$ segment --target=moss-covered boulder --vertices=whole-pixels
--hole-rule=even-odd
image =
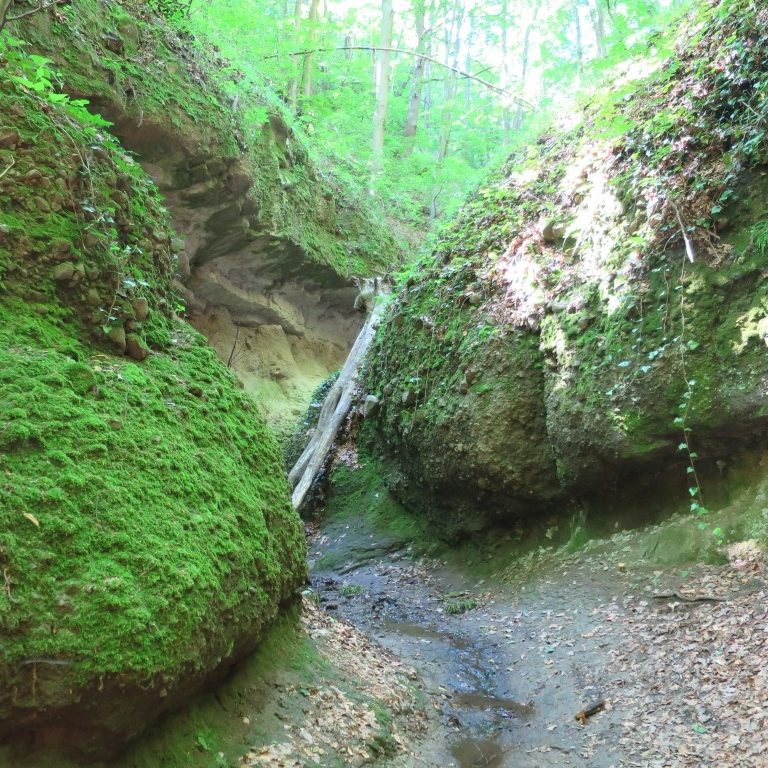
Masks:
[[[176,705],[257,645],[260,634],[305,578],[305,548],[300,521],[291,508],[280,452],[252,402],[194,329],[176,317],[172,282],[176,264],[171,226],[154,184],[79,105],[37,94],[30,86],[27,53],[8,47],[0,54],[7,77],[0,84],[0,123],[7,140],[0,143],[0,649],[0,738],[29,736],[50,745],[90,754],[117,750],[161,712]]]
[[[400,492],[446,526],[446,521],[540,513],[552,504],[624,504],[634,496],[646,504],[665,489],[701,507],[700,483],[723,477],[735,456],[765,441],[768,427],[768,278],[765,267],[768,239],[765,169],[768,158],[768,121],[757,105],[768,82],[762,61],[768,50],[764,11],[750,3],[709,0],[690,15],[676,53],[656,74],[628,86],[617,98],[589,106],[577,128],[555,130],[514,156],[471,197],[454,223],[442,235],[435,250],[398,295],[371,355],[366,391],[381,398],[379,414],[371,419],[380,451],[401,469]]]

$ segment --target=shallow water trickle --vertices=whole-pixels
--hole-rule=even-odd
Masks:
[[[459,768],[502,768],[505,751],[499,742],[491,739],[470,739],[459,740],[452,748],[453,757],[458,761]]]

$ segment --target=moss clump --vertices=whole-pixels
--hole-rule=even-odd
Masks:
[[[431,551],[434,547],[428,535],[425,519],[406,510],[389,491],[384,478],[386,471],[378,462],[363,457],[361,468],[339,466],[330,474],[329,491],[324,498],[323,515],[331,544],[313,565],[315,570],[335,569],[343,563],[370,560],[373,551],[383,552],[407,546],[418,552]]]
[[[181,670],[196,671],[208,661],[212,649],[225,656],[235,638],[264,626],[304,574],[302,532],[287,500],[287,487],[279,468],[279,452],[252,407],[198,336],[179,326],[174,351],[153,356],[143,365],[107,357],[72,341],[73,327],[56,318],[26,318],[21,303],[0,304],[0,452],[2,528],[0,558],[7,588],[0,602],[5,667],[12,670],[27,659],[46,658],[69,661],[72,681],[85,682],[95,675],[134,674],[149,681],[160,674],[170,687]]]
[[[406,543],[417,543],[424,540],[425,523],[422,519],[410,513],[390,494],[382,477],[382,467],[373,461],[368,461],[361,467],[356,469],[340,466],[333,471],[330,478],[331,490],[324,509],[326,517],[335,523],[347,523],[364,516],[373,529],[391,539]]]

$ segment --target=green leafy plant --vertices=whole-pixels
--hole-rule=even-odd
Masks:
[[[38,95],[48,103],[60,107],[63,111],[76,119],[84,125],[93,128],[109,127],[111,123],[100,116],[87,110],[88,100],[82,99],[73,99],[61,90],[63,83],[62,75],[56,68],[52,59],[26,51],[26,42],[4,32],[0,36],[0,61],[5,61],[10,75],[10,80],[30,92]]]
[[[756,224],[751,228],[750,233],[754,246],[759,252],[761,256],[765,256],[768,252],[768,220],[764,220]]]
[[[465,598],[467,599],[451,600],[446,602],[445,607],[445,612],[450,615],[460,615],[478,607],[478,601],[473,598]]]

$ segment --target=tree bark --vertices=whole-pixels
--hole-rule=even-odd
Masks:
[[[405,125],[403,133],[407,137],[412,137],[416,135],[421,104],[424,78],[427,62],[425,58],[419,57],[414,62],[412,74],[412,86],[410,94]],[[424,0],[416,0],[414,4],[414,20],[418,36],[417,53],[427,53],[426,26],[426,9]]]
[[[462,3],[457,0],[453,8],[453,17],[451,26],[445,42],[445,51],[446,63],[449,68],[444,84],[443,103],[435,168],[435,176],[437,181],[437,173],[440,169],[448,152],[453,124],[455,102],[457,95],[457,76],[461,45],[461,32],[464,10]],[[435,186],[432,191],[430,202],[430,220],[435,220],[439,216],[438,198],[442,190],[442,185]]]
[[[311,52],[304,56],[302,71],[302,77],[301,92],[304,98],[310,98],[312,94],[312,77],[313,53]],[[309,48],[312,48],[317,34],[317,24],[319,17],[319,10],[320,0],[311,0],[309,15]]]
[[[603,0],[595,0],[595,5],[591,14],[599,57],[605,57],[607,53],[605,43],[606,28],[605,25],[605,15],[603,5]]]
[[[501,37],[502,53],[501,84],[502,88],[508,88],[510,83],[510,59],[508,34],[509,30],[508,22],[509,14],[508,0],[502,0],[500,16],[501,16]],[[512,123],[510,105],[505,103],[502,115],[502,123],[505,145],[510,143]]]
[[[390,79],[390,49],[392,44],[393,22],[394,14],[392,0],[382,0],[381,32],[380,37],[380,50],[377,51],[375,76],[376,92],[376,103],[373,124],[372,151],[372,160],[371,167],[374,175],[380,173],[383,167],[384,151],[385,128],[388,106]]]
[[[0,30],[1,32],[6,23],[8,13],[11,4],[13,0],[0,0]]]
[[[475,10],[474,8],[469,11],[468,16],[469,28],[466,41],[465,62],[464,70],[467,74],[471,74],[473,61],[472,56],[473,47],[476,29],[475,18]],[[464,84],[464,99],[466,108],[469,109],[471,101],[471,89],[472,77],[466,77]]]
[[[295,72],[289,84],[289,103],[294,112],[298,107],[298,79]],[[303,0],[295,0],[294,11],[294,28],[295,34],[297,41],[300,31]],[[295,68],[295,57],[291,57],[294,61]]]
[[[573,16],[575,28],[576,49],[579,84],[583,71],[583,60],[584,58],[583,51],[582,28],[578,2],[575,2],[573,9]]]
[[[540,0],[537,0],[534,6],[531,17],[525,29],[521,59],[521,77],[520,84],[521,92],[526,88],[527,80],[529,73],[531,40],[531,35],[537,21],[538,15],[540,8]],[[524,111],[522,101],[518,101],[516,107],[513,125],[514,130],[518,131],[522,127]]]
[[[447,154],[452,125],[455,101],[457,93],[457,80],[458,64],[460,53],[460,34],[464,12],[462,4],[457,2],[454,8],[454,15],[448,38],[446,42],[446,64],[449,68],[444,84],[444,98],[437,158],[438,165],[442,163]]]

